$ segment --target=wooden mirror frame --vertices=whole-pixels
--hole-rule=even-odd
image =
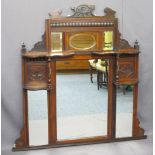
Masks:
[[[46,29],[45,33],[42,37],[42,41],[35,44],[31,51],[26,50],[24,43],[22,46],[22,70],[23,92],[23,114],[24,125],[21,131],[20,136],[15,142],[15,146],[13,147],[13,151],[24,150],[36,149],[75,145],[88,144],[106,142],[112,142],[130,140],[143,139],[147,137],[144,134],[144,130],[139,126],[140,122],[139,122],[137,113],[138,103],[137,99],[138,93],[138,68],[139,46],[137,41],[134,46],[135,47],[131,47],[126,40],[120,38],[120,34],[118,30],[118,21],[115,17],[115,11],[109,8],[105,8],[105,16],[94,16],[92,12],[93,8],[91,6],[83,5],[78,7],[84,7],[89,11],[85,13],[81,12],[77,12],[78,9],[74,9],[74,15],[71,17],[63,17],[47,19],[46,22]],[[90,138],[85,138],[74,140],[57,141],[56,116],[56,61],[65,60],[88,60],[91,59],[108,59],[109,61],[108,101],[108,132],[107,136],[102,136]],[[99,44],[98,49],[94,50],[79,51],[75,50],[71,50],[65,49],[66,40],[63,37],[63,51],[58,53],[51,52],[51,32],[80,32],[89,31],[93,32],[95,31],[100,32],[105,30],[112,30],[114,33],[114,49],[109,51],[102,50],[101,41],[102,38],[99,38],[98,43]],[[48,94],[48,145],[36,146],[29,146],[28,113],[28,102],[27,91],[32,89],[33,91],[42,90],[47,90]],[[116,138],[115,134],[116,132],[116,86],[124,84],[129,84],[134,85],[133,106],[133,124],[132,137]],[[41,78],[36,75],[40,72]],[[97,26],[95,23],[102,23]],[[31,75],[36,74],[35,78]],[[92,23],[89,25],[85,23]],[[78,24],[72,24],[76,22]],[[72,23],[69,25],[66,23]]]

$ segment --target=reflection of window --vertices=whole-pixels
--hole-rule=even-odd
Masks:
[[[113,50],[113,31],[105,31],[104,34],[104,39],[103,37],[104,43],[103,51],[104,50]]]
[[[51,51],[54,52],[61,52],[62,50],[62,32],[51,32]]]

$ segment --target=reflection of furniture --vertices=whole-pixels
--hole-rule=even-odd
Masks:
[[[108,84],[108,62],[109,61],[105,60],[98,59],[98,62],[96,64],[97,77],[97,81],[98,91],[100,87],[101,89],[102,86],[106,86],[107,88]]]
[[[56,63],[56,69],[59,70],[88,70],[89,66],[89,65],[88,61],[84,60],[77,60],[76,62],[72,60],[67,60],[69,61],[60,61]]]
[[[123,94],[125,95],[126,91],[126,85],[120,85],[116,87],[122,89]]]
[[[106,86],[107,88],[108,84],[108,67],[109,69],[108,65],[108,61],[107,60],[103,60],[100,59],[96,60],[89,60],[90,70],[90,78],[92,83],[94,82],[92,81],[93,75],[92,77],[93,70],[97,71],[97,83],[98,91],[102,86]],[[122,88],[123,93],[125,96],[126,89],[126,85],[122,85],[117,87]]]
[[[93,84],[93,71],[96,70],[96,65],[97,61],[98,60],[92,59],[87,61],[89,61],[89,68],[90,76],[90,80]]]
[[[138,65],[139,47],[137,41],[134,47],[130,46],[126,40],[120,38],[120,34],[118,30],[118,21],[115,17],[115,11],[109,8],[105,8],[105,16],[93,16],[92,11],[93,9],[85,5],[72,10],[74,10],[74,15],[70,17],[65,17],[49,19],[46,20],[46,26],[45,35],[43,35],[42,40],[35,44],[33,50],[26,50],[25,45],[22,46],[22,60],[23,104],[24,124],[20,134],[20,137],[16,140],[14,150],[18,150],[36,148],[44,148],[55,147],[59,145],[68,145],[98,142],[109,142],[138,139],[147,138],[144,134],[144,130],[140,127],[137,113],[138,77]],[[56,63],[60,61],[68,62],[69,61],[86,60],[87,62],[92,59],[104,59],[108,60],[109,69],[108,70],[108,99],[107,103],[108,107],[107,113],[108,117],[107,123],[108,127],[107,135],[70,140],[57,141],[57,116],[56,109],[57,105],[56,98],[57,94],[56,89],[57,85],[56,80]],[[29,139],[28,106],[29,102],[27,92],[29,90],[35,91],[40,90],[46,90],[48,97],[48,144],[40,146],[29,146]],[[127,137],[117,138],[116,135],[116,87],[123,84],[129,84],[134,86],[133,91],[133,108],[132,137]],[[72,92],[68,98],[74,97]],[[80,96],[78,100],[80,103]],[[71,65],[75,66],[76,64]]]

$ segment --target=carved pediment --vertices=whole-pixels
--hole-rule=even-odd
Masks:
[[[94,16],[93,12],[95,9],[95,5],[89,5],[83,4],[85,5],[79,5],[78,7],[74,7],[70,9],[73,11],[74,14],[70,17],[89,17]]]

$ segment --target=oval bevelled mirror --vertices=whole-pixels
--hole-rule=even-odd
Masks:
[[[71,36],[70,35],[69,42],[69,46],[74,49],[79,50],[84,50],[93,49],[91,48],[95,47],[96,43],[96,39],[94,35],[91,33],[86,32],[84,33],[78,33]]]

